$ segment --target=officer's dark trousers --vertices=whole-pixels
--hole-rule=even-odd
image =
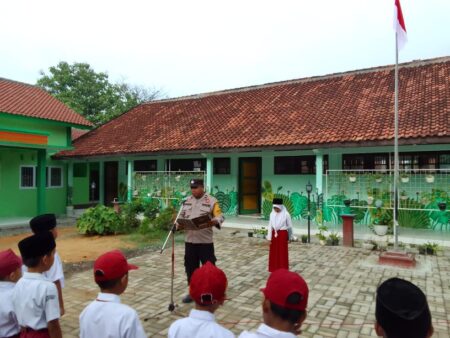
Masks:
[[[191,243],[185,242],[185,252],[184,263],[187,276],[187,280],[189,285],[192,274],[195,270],[200,267],[200,263],[205,264],[208,260],[215,265],[216,259],[214,252],[214,244],[212,243],[205,244],[201,243]]]

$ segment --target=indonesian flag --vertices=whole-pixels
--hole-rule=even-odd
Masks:
[[[401,8],[400,1],[401,0],[395,0],[394,17],[394,28],[396,32],[397,36],[398,49],[402,49],[402,48],[405,44],[407,41],[407,35],[406,28]]]

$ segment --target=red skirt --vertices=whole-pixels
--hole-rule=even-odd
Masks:
[[[288,246],[288,230],[281,230],[276,232],[279,236],[275,237],[275,231],[272,231],[272,237],[270,245],[269,258],[269,262],[268,271],[271,272],[281,268],[289,269]]]
[[[50,336],[48,330],[49,329],[32,330],[34,329],[25,328],[27,329],[22,329],[21,333],[20,334],[20,338],[50,338]]]

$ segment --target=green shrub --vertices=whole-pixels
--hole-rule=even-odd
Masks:
[[[162,211],[152,222],[153,226],[157,229],[162,230],[170,230],[173,224],[174,216],[175,209],[172,207],[168,207]]]
[[[121,211],[120,215],[122,220],[122,227],[117,231],[120,232],[129,232],[135,229],[139,228],[140,223],[138,219],[136,218],[137,216],[136,208],[134,204],[132,203],[126,203],[121,206]]]
[[[96,234],[101,235],[105,235],[117,233],[122,227],[122,219],[112,208],[106,207],[102,205],[97,205],[96,207],[90,208],[78,219],[76,225],[78,230],[81,234],[94,235]]]
[[[150,219],[150,220],[154,220],[158,215],[160,211],[159,205],[159,201],[156,199],[151,199],[150,201],[145,204],[144,211],[144,216]]]
[[[152,223],[151,225],[151,221],[149,218],[145,217],[141,223],[139,227],[139,233],[143,234],[144,235],[150,233],[154,229]]]

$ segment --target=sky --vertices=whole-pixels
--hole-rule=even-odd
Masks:
[[[123,81],[135,85],[163,90],[166,97],[176,97],[367,68],[395,63],[395,37],[393,27],[394,0],[215,0],[202,1],[198,0],[76,0],[1,0],[0,5],[0,77],[33,84],[38,80],[40,71],[48,72],[48,68],[61,62],[87,62],[97,72],[106,72],[112,82]],[[401,0],[409,42],[399,53],[399,62],[450,56],[450,0]]]

